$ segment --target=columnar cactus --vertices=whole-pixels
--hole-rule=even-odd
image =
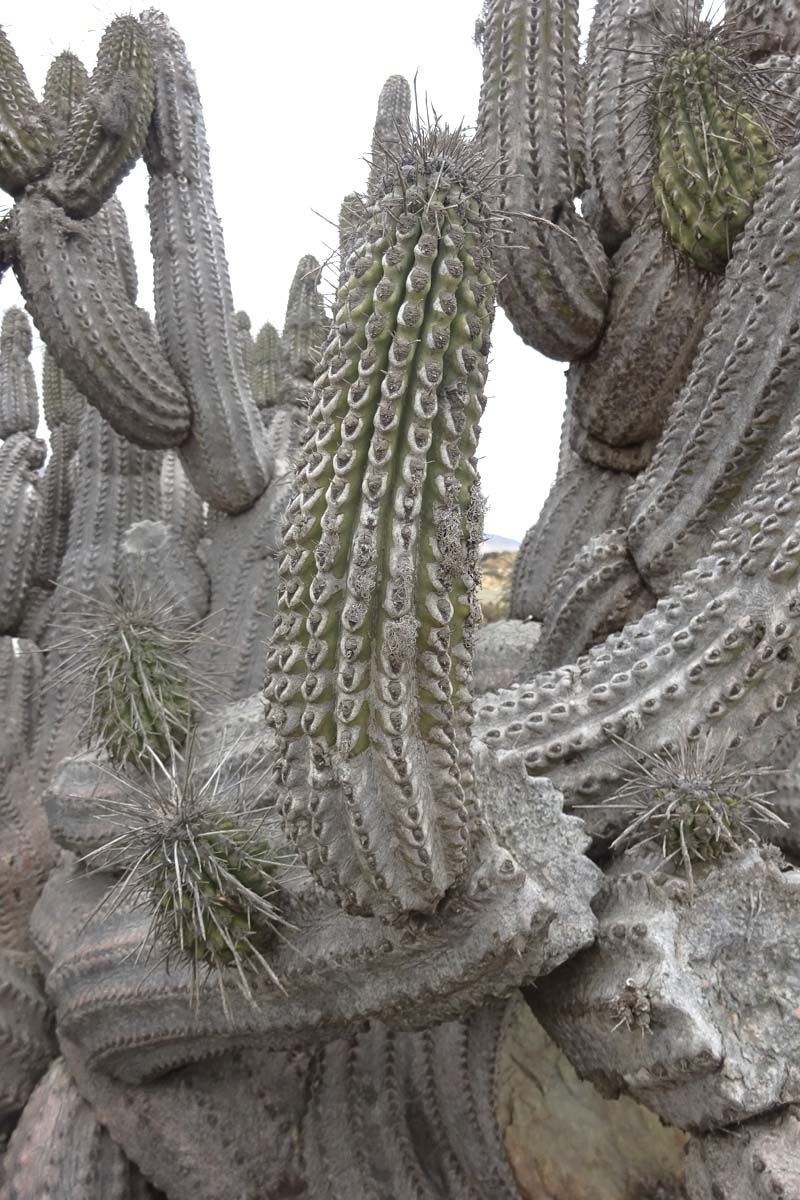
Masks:
[[[272,718],[283,745],[284,810],[288,828],[312,870],[346,907],[359,910],[430,909],[464,870],[469,848],[471,773],[469,762],[469,667],[481,509],[474,459],[492,312],[492,287],[480,158],[455,135],[438,130],[413,137],[360,234],[315,385],[310,431],[301,462],[297,494],[289,507],[279,620],[269,659]]]
[[[0,335],[0,600],[0,767],[0,1137],[7,1135],[58,1044],[62,1053],[26,1106],[5,1161],[4,1197],[147,1196],[150,1180],[173,1200],[402,1197],[444,1200],[523,1195],[543,1179],[553,1200],[667,1193],[696,1200],[792,1191],[794,1111],[799,1102],[795,856],[798,852],[798,325],[798,20],[792,4],[731,2],[721,31],[699,21],[695,0],[597,0],[585,65],[580,65],[576,0],[487,0],[481,23],[484,76],[477,138],[409,126],[409,86],[394,76],[382,92],[366,190],[343,207],[341,280],[330,329],[313,258],[300,263],[281,338],[267,326],[255,340],[231,296],[197,85],[180,38],[157,12],[112,22],[91,79],[72,54],[58,56],[38,103],[6,38],[0,35],[0,180],[16,203],[0,227],[0,267],[13,264],[46,345],[44,396],[52,456],[42,479],[26,320],[12,312]],[[484,641],[483,685],[509,684],[473,705],[470,673],[482,504],[475,465],[495,282],[513,321],[529,343],[571,364],[558,479],[515,573],[515,623]],[[597,1121],[599,1100],[577,1107],[544,1085],[528,1118],[510,1109],[526,1065],[507,1037],[521,989],[580,1070],[610,1093],[628,1090],[677,1129],[632,1116],[637,1152],[608,1133],[624,1168],[587,1172],[588,1146],[561,1171],[559,1122]],[[102,607],[154,584],[188,640],[177,661],[113,675],[111,692],[133,750],[86,716],[103,708],[102,685],[71,686],[76,629],[91,642]],[[136,270],[115,186],[142,151],[149,170],[157,319],[136,308]],[[258,815],[199,802],[203,772],[225,791],[251,772]],[[694,770],[709,739],[723,748],[724,771]],[[200,705],[180,686],[190,673],[209,689]],[[171,688],[178,697],[176,722],[158,723]],[[267,648],[267,723],[260,691]],[[237,965],[246,985],[228,993]]]

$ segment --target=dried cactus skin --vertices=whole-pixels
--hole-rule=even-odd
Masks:
[[[556,478],[537,521],[526,533],[515,560],[511,594],[511,617],[524,620],[531,618],[540,621],[545,618],[556,581],[585,543],[592,537],[601,534],[614,523],[621,499],[630,481],[629,475],[600,468],[579,459]]]
[[[687,1188],[689,1200],[713,1200],[722,1195],[727,1200],[769,1200],[776,1196],[793,1196],[800,1187],[800,1175],[797,1158],[797,1146],[800,1135],[800,1111],[796,1105],[790,1105],[764,1117],[738,1125],[734,1129],[691,1139],[687,1152]]]
[[[119,182],[133,167],[141,152],[150,121],[154,97],[154,76],[151,46],[143,28],[134,16],[115,17],[106,30],[99,45],[96,66],[84,95],[72,109],[65,136],[55,153],[45,187],[46,192],[72,217],[83,218],[94,215],[113,194]]]
[[[3,1191],[4,1200],[102,1200],[155,1200],[155,1194],[96,1119],[90,1107],[81,1097],[63,1059],[57,1057],[37,1086],[11,1139],[4,1163],[6,1175]]]
[[[740,1122],[786,1103],[796,1103],[800,1087],[796,1056],[800,1027],[794,1015],[799,950],[794,930],[800,898],[800,875],[784,863],[774,847],[752,847],[726,857],[699,884],[692,903],[687,905],[685,880],[657,880],[646,867],[608,880],[598,906],[600,929],[597,943],[576,963],[567,964],[526,995],[536,1014],[581,1073],[608,1095],[624,1090],[658,1113],[666,1122],[689,1130],[704,1130]],[[620,1021],[626,979],[631,979],[641,1004]],[[755,889],[761,900],[757,915],[752,915],[746,899]],[[735,1004],[736,1019],[731,1017],[731,998]]]
[[[358,909],[431,908],[463,870],[468,847],[468,755],[460,750],[454,708],[469,721],[468,668],[479,513],[474,455],[486,368],[486,342],[491,321],[492,285],[485,268],[481,209],[454,179],[446,158],[459,146],[450,134],[444,146],[425,151],[443,163],[434,184],[427,159],[416,162],[405,185],[412,209],[399,184],[377,204],[345,286],[315,388],[310,431],[300,464],[297,493],[288,510],[278,625],[268,661],[273,718],[288,748],[283,811],[291,837],[320,881],[347,905]],[[308,804],[309,741],[313,745],[311,787],[320,803]]]
[[[367,195],[374,195],[380,188],[381,180],[391,166],[391,156],[400,153],[402,143],[401,132],[409,127],[411,112],[411,90],[407,80],[402,75],[392,75],[384,82],[378,101],[369,157],[369,176],[367,186]]]
[[[639,227],[614,256],[611,266],[611,296],[606,331],[596,351],[571,367],[567,378],[571,419],[570,433],[572,448],[584,458],[600,466],[635,472],[648,462],[676,396],[687,375],[716,297],[716,288],[691,266],[679,263],[675,252],[666,245],[662,230],[651,224]]]
[[[654,70],[650,55],[654,47],[654,14],[667,20],[680,18],[687,6],[683,0],[610,0],[596,4],[589,34],[586,67],[587,86],[585,116],[587,194],[584,199],[584,211],[606,249],[613,253],[640,222],[651,205],[651,186],[647,172],[652,152],[645,123],[636,112],[641,101],[640,84]],[[697,0],[689,0],[687,16],[697,11]]]
[[[50,166],[52,149],[51,132],[47,118],[29,84],[23,68],[5,32],[0,28],[0,125],[2,129],[0,140],[0,187],[15,197],[21,194],[30,183],[46,174]]]
[[[514,327],[524,341],[552,359],[577,360],[592,350],[604,326],[608,289],[608,260],[595,234],[573,207],[580,183],[580,94],[578,51],[578,0],[494,0],[488,5],[483,39],[484,71],[477,134],[489,162],[498,162],[495,202],[504,221],[498,237],[498,297]]]
[[[604,641],[608,636],[641,617],[655,604],[655,598],[639,575],[628,549],[624,529],[614,529],[588,540],[559,578],[554,587],[537,648],[536,663],[538,669],[550,669],[575,660],[592,646]]]
[[[623,509],[629,524],[629,542],[640,572],[660,594],[698,557],[737,506],[745,503],[797,413],[797,385],[800,367],[800,301],[795,284],[794,255],[800,252],[800,207],[796,200],[800,179],[800,150],[795,149],[780,163],[757,204],[753,216],[736,249],[689,377],[675,404],[652,463],[631,488]]]
[[[158,449],[184,442],[190,426],[189,405],[181,385],[158,345],[144,313],[131,303],[103,235],[102,215],[79,223],[64,215],[57,206],[42,196],[26,196],[17,203],[12,217],[18,250],[15,267],[20,286],[39,330],[58,363],[89,402],[95,405],[117,431],[139,445]]]
[[[41,978],[33,952],[0,948],[0,1049],[2,1053],[3,1069],[0,1079],[0,1121],[12,1116],[23,1109],[33,1088],[55,1053],[51,1016],[44,994]],[[0,1172],[0,1187],[4,1179]]]
[[[215,210],[203,116],[196,80],[181,40],[162,15],[151,9],[140,18],[152,42],[156,73],[155,113],[143,154],[150,173],[149,200],[157,330],[165,351],[191,402],[191,433],[181,446],[181,461],[197,493],[216,508],[234,513],[250,507],[263,492],[272,473],[264,436],[240,352],[221,224]]]
[[[12,307],[4,314],[0,336],[0,440],[17,433],[35,434],[38,424],[38,395],[32,367],[29,360],[32,347],[32,335],[28,318],[20,308]]]
[[[750,109],[725,48],[702,39],[668,55],[661,71],[655,103],[655,140],[658,157],[653,182],[657,212],[672,242],[683,250],[702,271],[723,273],[730,256],[732,243],[750,216],[755,199],[767,181],[776,152],[772,136],[759,115]]]
[[[14,631],[20,619],[33,572],[35,545],[40,509],[36,470],[44,462],[45,448],[43,443],[25,433],[17,433],[6,439],[0,446],[0,633],[9,633]]]

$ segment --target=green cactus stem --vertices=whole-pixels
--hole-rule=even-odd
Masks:
[[[51,133],[46,114],[37,101],[17,56],[5,32],[0,28],[0,187],[14,196],[21,194],[28,184],[44,175],[49,168],[51,159]]]
[[[131,169],[140,155],[151,117],[154,95],[154,74],[151,48],[143,27],[134,16],[119,16],[110,23],[100,42],[96,66],[85,94],[73,108],[64,140],[56,152],[46,184],[47,193],[72,217],[90,217],[112,196],[119,182]]]
[[[493,296],[484,192],[485,166],[458,134],[436,129],[408,138],[400,167],[373,205],[352,260],[314,390],[310,435],[302,452],[297,493],[288,510],[278,625],[268,661],[271,716],[283,744],[283,810],[288,830],[316,875],[346,908],[363,911],[431,908],[464,870],[469,844],[471,765],[466,741],[470,718],[469,670],[482,509],[474,458],[483,395]]]
[[[777,153],[775,143],[762,114],[757,111],[747,85],[748,65],[722,44],[714,31],[702,25],[691,38],[679,34],[674,47],[669,44],[653,100],[653,132],[658,155],[653,185],[658,215],[673,244],[683,250],[701,270],[722,274],[730,257],[732,244],[752,213],[753,205],[770,174]]]
[[[590,352],[604,327],[608,290],[608,263],[595,233],[575,210],[574,199],[581,185],[582,146],[580,108],[578,0],[490,0],[486,7],[483,40],[483,78],[477,132],[487,160],[499,164],[494,198],[502,220],[498,297],[519,336],[543,354],[559,360],[572,360]]]
[[[221,223],[216,213],[199,88],[183,44],[162,14],[149,10],[141,19],[152,41],[156,65],[156,97],[154,117],[143,154],[150,174],[148,201],[154,262],[154,293],[157,329],[166,353],[189,398],[192,412],[191,432],[181,450],[182,463],[197,492],[214,507],[231,513],[247,509],[264,492],[271,470],[264,431],[255,406],[240,351]]]
[[[35,434],[38,424],[38,395],[32,366],[29,360],[32,348],[32,336],[29,320],[21,309],[14,307],[5,312],[0,330],[0,439],[4,439],[15,433]]]

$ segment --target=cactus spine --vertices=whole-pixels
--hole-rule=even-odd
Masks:
[[[318,877],[346,907],[367,910],[430,908],[463,870],[468,850],[469,759],[464,742],[470,709],[468,683],[481,507],[474,461],[492,309],[485,208],[480,195],[481,164],[456,135],[435,130],[410,139],[399,171],[373,206],[354,253],[314,391],[315,405],[286,529],[279,620],[269,662],[272,717],[283,743],[284,813],[288,830]]]

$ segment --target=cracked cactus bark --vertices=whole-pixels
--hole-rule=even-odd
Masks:
[[[315,385],[310,430],[287,520],[278,625],[269,659],[268,697],[283,748],[283,807],[287,829],[319,880],[348,908],[365,911],[431,908],[464,871],[469,848],[471,796],[469,667],[475,612],[476,555],[481,536],[481,503],[474,458],[483,394],[493,299],[485,212],[480,191],[481,163],[456,134],[422,133],[408,145],[401,167],[362,229]]]
[[[234,513],[249,507],[263,493],[272,472],[265,439],[241,356],[221,224],[215,209],[203,115],[197,83],[182,42],[163,15],[151,10],[141,18],[154,49],[156,77],[155,110],[144,154],[150,175],[149,204],[157,329],[167,355],[191,403],[191,424],[173,444],[180,444],[181,461],[197,493],[216,508]]]
[[[499,284],[498,297],[518,334],[532,347],[555,359],[572,360],[589,353],[597,341],[604,325],[608,295],[608,262],[596,235],[573,205],[581,185],[582,140],[581,135],[578,0],[491,0],[486,9],[483,37],[484,70],[477,133],[486,156],[497,171],[494,200],[501,223],[498,254]]]

